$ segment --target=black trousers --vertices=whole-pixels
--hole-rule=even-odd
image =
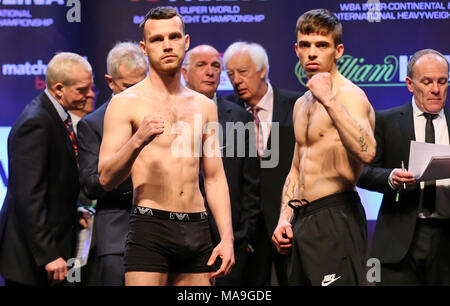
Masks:
[[[426,219],[418,219],[417,222],[412,242],[407,254],[401,262],[396,264],[381,264],[381,282],[379,285],[391,286],[410,285],[408,286],[421,285],[450,285],[450,220]]]
[[[352,191],[332,195],[319,199],[296,209],[293,223],[293,245],[288,264],[288,275],[289,285],[335,286],[346,285],[367,285],[366,274],[367,227],[365,213],[357,193]]]
[[[99,264],[100,284],[103,286],[125,286],[125,274],[124,265],[123,254],[110,254],[108,255],[99,256]]]
[[[245,268],[248,262],[248,254],[247,249],[241,248],[235,248],[234,250],[235,260],[235,264],[228,275],[215,279],[215,286],[244,286],[243,280]],[[215,269],[216,270],[221,267],[218,264]],[[215,261],[218,262],[220,261]]]
[[[279,286],[287,286],[287,272],[286,268],[287,260],[287,255],[282,255],[278,253],[267,233],[266,227],[263,215],[259,215],[257,225],[257,235],[254,240],[250,242],[255,252],[248,254],[248,263],[245,269],[243,283],[244,286],[270,286],[272,277],[272,262],[274,265]]]

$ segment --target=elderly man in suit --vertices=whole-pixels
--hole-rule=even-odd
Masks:
[[[359,181],[359,187],[384,193],[373,239],[371,256],[381,261],[381,285],[450,285],[450,179],[427,182],[417,182],[411,173],[403,170],[401,166],[403,161],[407,170],[408,168],[410,141],[430,142],[442,145],[449,145],[450,123],[450,111],[445,105],[448,87],[449,73],[449,64],[442,54],[432,49],[425,49],[415,53],[408,63],[406,84],[413,97],[412,101],[397,107],[376,113],[375,135],[377,143],[376,156],[371,164],[365,167]]]
[[[64,281],[68,274],[68,259],[74,255],[74,232],[77,214],[77,199],[80,188],[78,180],[77,155],[77,145],[68,111],[83,108],[92,92],[92,70],[90,64],[81,56],[71,53],[59,53],[49,62],[46,74],[46,91],[29,103],[13,126],[8,139],[9,173],[8,191],[0,219],[0,271],[6,281],[6,285],[48,285]]]
[[[103,125],[105,112],[109,103],[109,100],[97,110],[81,119],[78,126],[78,134],[80,150],[80,178],[82,189],[89,198],[98,200],[96,208],[97,210],[94,224],[99,262],[100,284],[106,286],[117,286],[124,285],[124,268],[123,259],[126,236],[129,230],[129,214],[132,204],[133,188],[131,178],[129,178],[117,188],[107,193],[100,185],[98,170],[99,151],[103,135]],[[107,57],[107,72],[105,78],[114,95],[120,93],[144,79],[147,73],[147,60],[141,51],[138,44],[129,42],[122,42],[116,44],[110,51]]]
[[[290,168],[295,144],[292,117],[293,108],[296,101],[302,94],[279,89],[272,85],[269,80],[269,63],[267,54],[264,48],[257,43],[237,42],[229,46],[224,54],[224,65],[234,89],[236,95],[228,98],[246,108],[248,112],[252,113],[255,127],[257,151],[261,161],[261,212],[258,218],[257,229],[258,235],[251,241],[254,251],[251,256],[251,260],[247,268],[247,285],[270,285],[272,264],[274,261],[279,285],[287,285],[287,280],[284,265],[284,256],[277,253],[271,242],[271,236],[278,222],[283,184]]]
[[[188,87],[203,94],[214,101],[217,105],[219,122],[222,128],[223,134],[222,143],[223,163],[229,189],[232,213],[232,221],[234,237],[235,259],[235,265],[229,275],[217,279],[215,285],[220,286],[236,286],[243,285],[244,269],[248,262],[249,251],[248,246],[249,241],[255,234],[257,218],[260,211],[259,204],[259,158],[249,156],[250,149],[249,145],[255,145],[249,143],[249,134],[239,134],[237,123],[243,123],[242,129],[247,122],[252,122],[252,116],[239,106],[217,95],[216,91],[219,85],[222,66],[219,52],[211,46],[205,45],[200,45],[187,52],[182,72]],[[213,242],[216,246],[220,241],[220,237],[214,219],[210,217]],[[238,151],[242,148],[246,149],[245,156],[240,156]],[[229,143],[229,139],[233,139],[233,143]]]

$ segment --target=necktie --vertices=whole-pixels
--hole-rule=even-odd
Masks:
[[[423,213],[428,214],[433,213],[435,209],[436,189],[436,181],[427,181],[424,186],[423,201],[422,206],[426,211]],[[423,114],[427,121],[425,131],[425,143],[435,143],[435,133],[434,129],[433,120],[438,117],[438,114],[433,114],[425,113]]]
[[[76,138],[74,133],[72,121],[69,113],[66,114],[68,115],[65,121],[63,121],[69,133],[70,139],[72,143],[76,157],[78,157],[78,151]]]
[[[256,146],[259,158],[261,159],[263,155],[263,146],[262,142],[263,138],[261,134],[261,127],[260,120],[258,116],[258,112],[260,111],[260,108],[256,106],[253,106],[251,109],[255,126],[256,142]]]

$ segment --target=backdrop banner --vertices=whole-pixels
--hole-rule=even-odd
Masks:
[[[0,119],[0,206],[5,195],[8,174],[7,163],[7,136],[11,126],[27,104],[45,88],[45,75],[47,64],[56,52],[69,51],[78,53],[86,57],[92,65],[98,91],[97,108],[112,95],[104,79],[107,52],[119,41],[138,41],[142,38],[138,26],[150,8],[158,6],[172,6],[182,15],[186,24],[186,31],[191,37],[191,47],[208,43],[223,53],[230,44],[237,41],[257,42],[265,48],[269,56],[270,70],[270,82],[280,88],[292,90],[305,91],[306,77],[298,62],[294,49],[296,38],[295,28],[298,17],[306,11],[317,8],[325,8],[335,13],[343,25],[344,56],[336,63],[341,73],[364,90],[376,111],[404,104],[412,98],[405,84],[407,62],[411,55],[419,49],[432,48],[442,52],[450,61],[450,46],[448,42],[450,35],[450,1],[348,1],[308,0],[298,1],[276,0],[62,0],[0,0],[0,39],[2,47],[0,54],[0,89],[2,93]],[[381,198],[380,194],[359,190],[369,220],[376,220]],[[232,94],[232,88],[227,76],[223,73],[219,90],[221,95]]]

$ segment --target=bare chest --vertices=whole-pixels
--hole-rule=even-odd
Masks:
[[[311,146],[319,141],[330,140],[338,136],[337,132],[329,115],[325,108],[318,102],[312,99],[305,102],[300,108],[296,117],[295,129],[296,139],[300,146]]]
[[[194,142],[194,139],[201,139],[204,125],[207,119],[203,116],[202,109],[195,103],[191,103],[187,102],[183,103],[165,103],[162,101],[161,103],[149,105],[144,105],[137,108],[135,119],[133,123],[133,133],[137,130],[144,119],[145,116],[151,116],[157,118],[161,118],[164,122],[164,133],[152,142],[154,145],[165,146],[170,146],[177,139],[181,137],[185,141]]]

